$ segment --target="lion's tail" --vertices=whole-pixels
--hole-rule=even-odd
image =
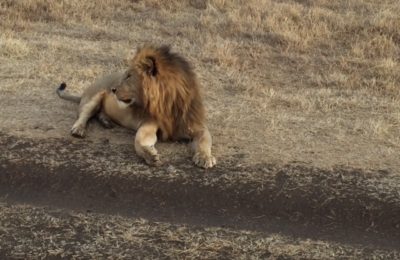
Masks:
[[[59,84],[61,85],[56,89],[56,92],[60,98],[71,101],[76,103],[80,103],[81,99],[81,97],[72,95],[65,92],[65,88],[67,87],[66,83],[62,82],[64,83]]]

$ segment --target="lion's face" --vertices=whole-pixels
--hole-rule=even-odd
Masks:
[[[129,70],[124,73],[120,83],[116,87],[112,89],[112,91],[115,95],[118,101],[121,106],[129,106],[134,104],[137,105],[141,105],[140,84],[137,74]]]

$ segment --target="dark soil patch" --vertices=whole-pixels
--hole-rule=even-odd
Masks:
[[[400,187],[400,178],[385,171],[371,171],[367,172],[355,169],[344,169],[324,170],[298,165],[275,166],[271,165],[254,165],[250,167],[236,165],[232,162],[223,164],[212,170],[205,171],[192,167],[191,161],[176,162],[175,171],[170,173],[168,167],[152,168],[148,167],[135,157],[130,146],[121,146],[115,147],[111,144],[88,143],[83,140],[58,139],[46,140],[19,139],[2,134],[0,138],[0,179],[1,195],[8,195],[10,200],[25,201],[36,204],[54,205],[89,211],[138,216],[155,220],[211,226],[224,226],[239,229],[249,229],[261,231],[278,232],[296,236],[324,239],[330,239],[348,243],[365,243],[385,247],[396,248],[400,243],[400,195],[398,191]]]

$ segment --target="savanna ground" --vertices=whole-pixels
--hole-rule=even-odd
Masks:
[[[399,257],[400,231],[400,76],[399,72],[400,36],[400,2],[393,0],[376,1],[370,0],[333,1],[321,0],[257,0],[115,1],[109,0],[93,1],[1,0],[0,6],[0,178],[2,201],[0,208],[0,256],[18,258],[45,257],[128,257],[135,252],[139,257],[158,258],[250,258],[337,258],[394,258]],[[185,144],[158,144],[165,165],[159,169],[146,167],[134,154],[132,144],[134,132],[119,128],[107,130],[91,123],[86,139],[78,140],[68,136],[75,116],[77,106],[58,99],[54,90],[60,82],[66,81],[71,92],[79,93],[100,75],[124,69],[124,59],[132,48],[144,43],[169,44],[192,62],[203,86],[210,130],[214,138],[214,151],[219,163],[215,169],[204,171],[192,167]]]

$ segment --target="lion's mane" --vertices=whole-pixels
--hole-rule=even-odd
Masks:
[[[135,70],[139,75],[141,83],[141,94],[142,104],[144,108],[158,123],[162,131],[165,138],[174,139],[182,135],[187,135],[192,136],[196,130],[205,125],[205,110],[202,101],[202,97],[199,84],[196,76],[191,66],[187,60],[178,54],[171,52],[169,46],[153,47],[155,46],[145,46],[138,49],[130,63],[131,69]]]

